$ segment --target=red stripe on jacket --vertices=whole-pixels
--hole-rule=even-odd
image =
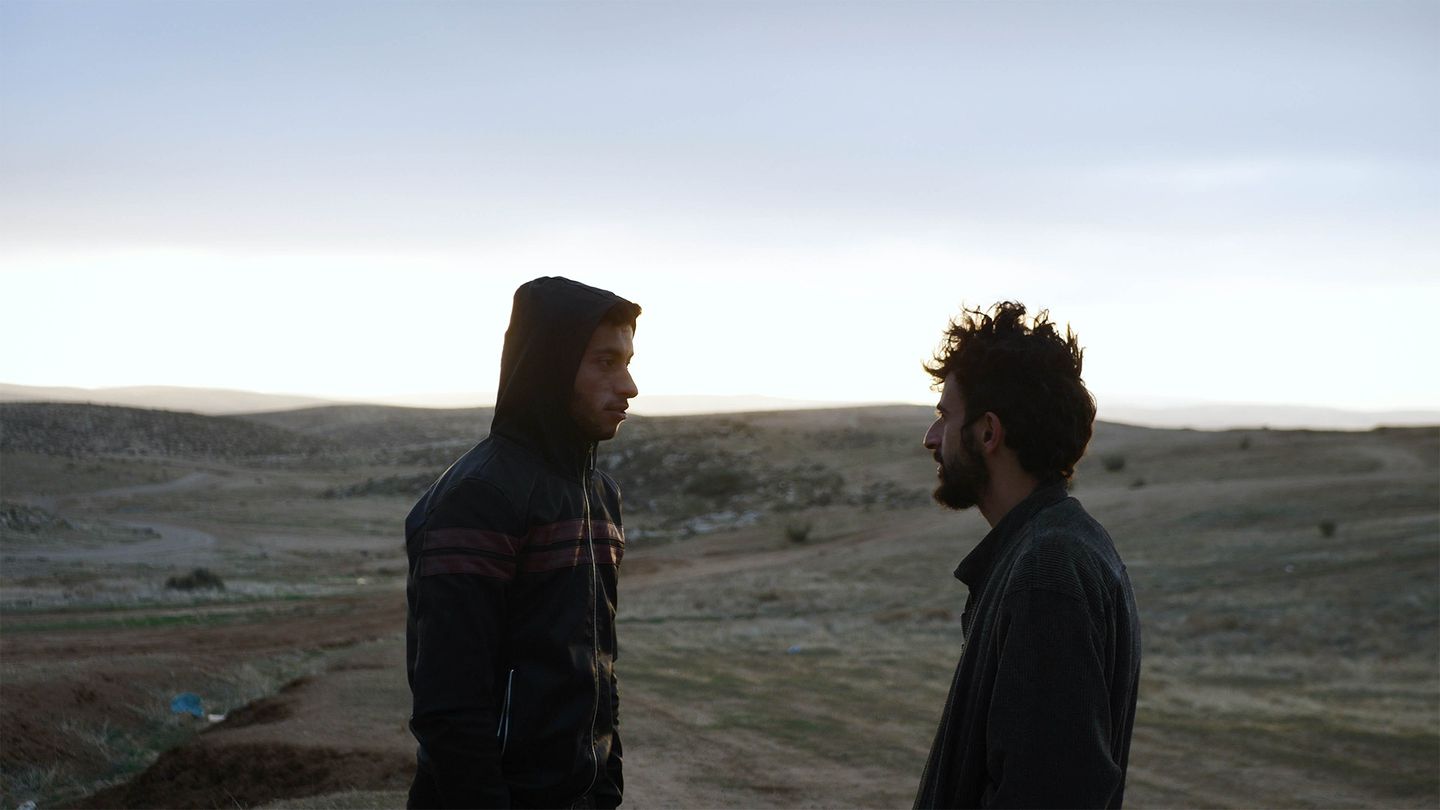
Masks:
[[[590,562],[590,546],[594,547],[595,563],[601,565],[618,565],[622,559],[625,541],[622,527],[603,520],[590,522],[591,543],[584,542],[586,520],[561,521],[532,527],[523,539],[499,532],[472,528],[446,528],[426,531],[422,538],[422,552],[430,552],[420,560],[419,575],[452,574],[475,574],[508,580],[513,578],[517,572],[534,573],[581,566]]]

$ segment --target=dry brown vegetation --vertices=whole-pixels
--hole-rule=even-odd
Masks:
[[[402,520],[418,487],[484,434],[488,412],[326,407],[222,421],[187,438],[194,417],[88,408],[83,425],[27,405],[23,446],[6,442],[0,465],[0,806],[145,806],[398,807],[413,745],[404,728]],[[601,454],[626,489],[628,546],[622,571],[620,667],[629,806],[909,806],[957,654],[964,589],[949,572],[985,529],[977,515],[946,513],[926,501],[934,467],[919,444],[927,409],[903,407],[635,420]],[[1440,805],[1440,429],[1422,428],[1349,433],[1293,431],[1165,432],[1102,423],[1073,491],[1111,531],[1131,570],[1144,623],[1145,665],[1127,798],[1128,806],[1423,807]],[[169,712],[170,697],[192,690],[227,721],[214,724]],[[224,579],[225,590],[176,591],[163,583],[202,567]],[[95,424],[130,434],[86,439]],[[6,436],[17,412],[0,405]],[[809,526],[804,543],[786,534]]]

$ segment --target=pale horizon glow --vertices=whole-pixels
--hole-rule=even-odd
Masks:
[[[758,396],[809,401],[934,403],[923,363],[960,307],[1014,298],[1072,324],[1087,349],[1085,378],[1101,402],[1236,402],[1365,410],[1440,408],[1435,317],[1440,308],[1440,59],[1440,6],[1426,3],[898,3],[876,4],[428,3],[8,3],[0,10],[0,284],[10,305],[0,324],[0,383],[80,388],[172,384],[366,400],[494,390],[512,290],[536,275],[563,275],[612,290],[642,304],[634,371],[642,396]]]

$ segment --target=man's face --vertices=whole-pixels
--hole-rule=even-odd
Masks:
[[[615,436],[619,426],[627,417],[628,400],[638,395],[638,390],[627,368],[633,356],[633,327],[601,322],[592,335],[576,374],[570,405],[570,415],[586,439],[592,441],[608,440]]]
[[[989,472],[979,447],[972,434],[975,429],[975,423],[983,414],[967,415],[959,384],[953,374],[946,378],[937,408],[937,418],[926,433],[924,444],[936,460],[939,483],[933,493],[933,499],[945,507],[961,510],[975,506],[989,481]]]

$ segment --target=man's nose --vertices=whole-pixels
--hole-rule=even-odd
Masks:
[[[940,421],[937,419],[926,432],[923,443],[926,448],[933,451],[939,448],[939,439],[941,431]]]
[[[638,388],[631,373],[626,370],[621,381],[621,386],[617,393],[627,399],[637,397],[639,392]]]

